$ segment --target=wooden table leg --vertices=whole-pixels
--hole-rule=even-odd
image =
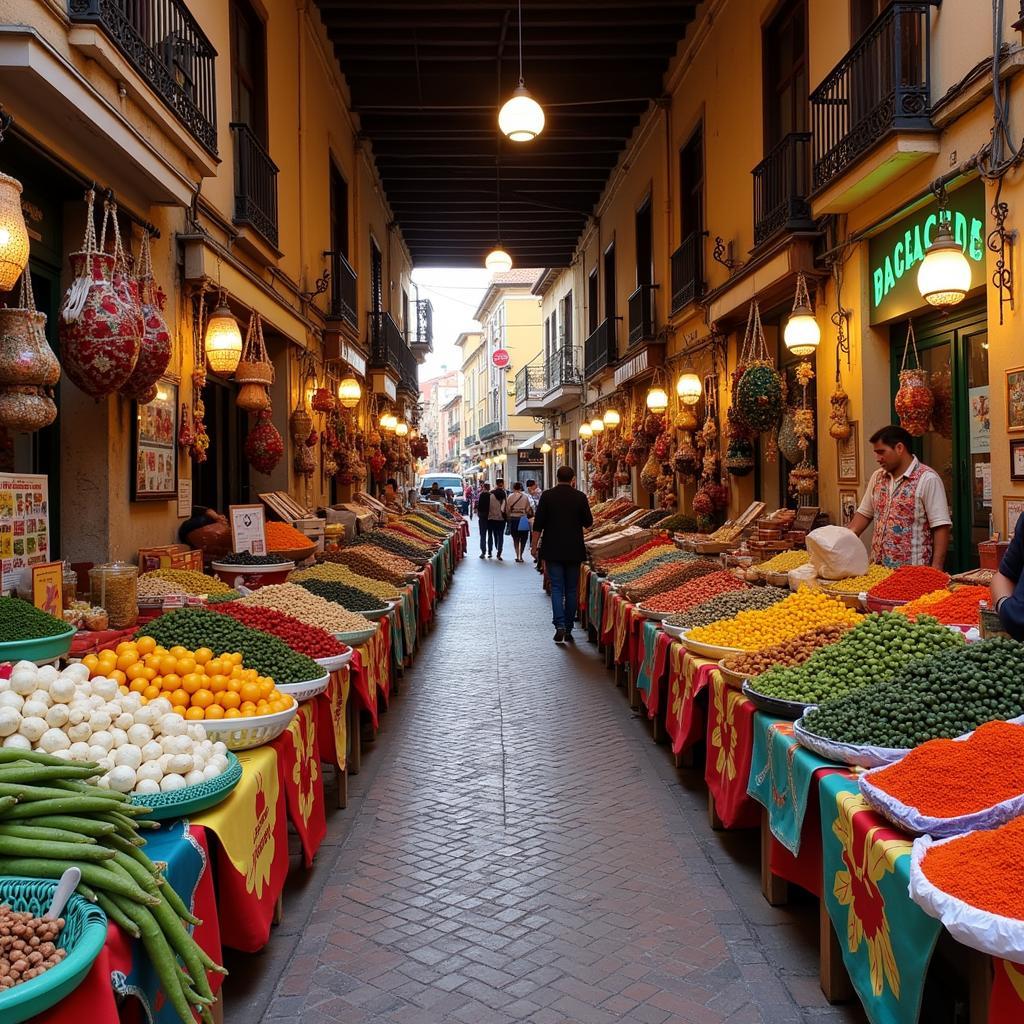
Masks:
[[[614,664],[614,643],[610,643],[605,646],[604,652],[605,666],[608,668],[613,668]]]
[[[780,906],[788,902],[788,884],[785,880],[771,872],[771,849],[772,837],[767,810],[762,807],[760,833],[761,883],[762,895],[771,906]]]
[[[224,990],[222,986],[218,993],[215,1001],[210,1008],[210,1011],[214,1024],[224,1024],[224,1019],[223,996]]]
[[[337,808],[342,809],[347,808],[348,800],[348,771],[347,766],[344,768],[339,768],[336,764],[335,771],[337,782]]]
[[[627,674],[628,686],[627,690],[630,708],[635,711],[639,710],[640,706],[640,691],[637,685],[637,677],[632,670],[630,665]]]
[[[988,1024],[989,1020],[991,992],[993,984],[993,961],[989,955],[973,950],[965,948],[968,959],[969,1013],[969,1024]]]
[[[272,920],[274,925],[279,925],[283,919],[283,894],[278,896],[275,902],[273,916]]]
[[[845,1002],[853,998],[854,992],[843,961],[841,948],[826,907],[824,899],[819,901],[819,942],[820,946],[819,975],[820,986],[827,1000],[831,1003]]]
[[[715,805],[714,797],[710,790],[708,792],[708,815],[710,827],[715,831],[719,831],[724,829],[724,824],[718,814]]]
[[[347,771],[353,775],[358,775],[361,767],[361,727],[358,700],[353,690],[348,701],[348,734]]]
[[[674,755],[674,763],[676,768],[693,768],[695,761],[694,747],[691,746]]]
[[[628,687],[629,683],[628,667],[623,663],[619,662],[614,665],[614,675],[615,683],[617,688]]]

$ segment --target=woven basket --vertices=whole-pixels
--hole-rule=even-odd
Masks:
[[[19,1024],[55,1005],[81,983],[104,946],[108,927],[106,915],[78,894],[73,894],[63,913],[65,925],[57,939],[57,945],[65,949],[67,954],[62,961],[38,977],[0,992],[0,1020],[7,1024]],[[54,880],[42,880],[14,877],[5,877],[0,880],[0,903],[7,904],[17,911],[28,911],[40,917],[48,910],[58,883]]]
[[[250,383],[270,385],[274,379],[274,373],[272,364],[268,362],[260,362],[245,360],[241,360],[236,370],[235,379],[236,383]]]

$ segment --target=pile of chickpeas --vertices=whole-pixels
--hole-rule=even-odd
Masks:
[[[65,924],[64,919],[46,920],[34,917],[31,913],[14,911],[9,905],[0,905],[0,990],[6,990],[40,975],[50,968],[55,966],[66,956],[66,951],[54,943]]]

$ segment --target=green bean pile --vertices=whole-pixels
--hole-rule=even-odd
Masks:
[[[199,1010],[204,1021],[213,1022],[209,1007],[215,1002],[206,972],[227,973],[196,944],[186,926],[199,924],[157,866],[143,853],[139,828],[157,828],[157,823],[136,820],[149,810],[130,801],[129,796],[88,784],[85,780],[101,773],[96,764],[71,763],[45,754],[0,747],[0,875],[57,880],[69,866],[78,866],[83,877],[77,891],[102,910],[131,937],[141,939],[168,1000],[184,1024],[194,1024],[193,1006]]]

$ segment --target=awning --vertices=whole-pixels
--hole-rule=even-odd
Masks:
[[[528,449],[539,447],[539,444],[543,442],[545,435],[545,431],[542,430],[519,444],[518,447],[519,450]]]

